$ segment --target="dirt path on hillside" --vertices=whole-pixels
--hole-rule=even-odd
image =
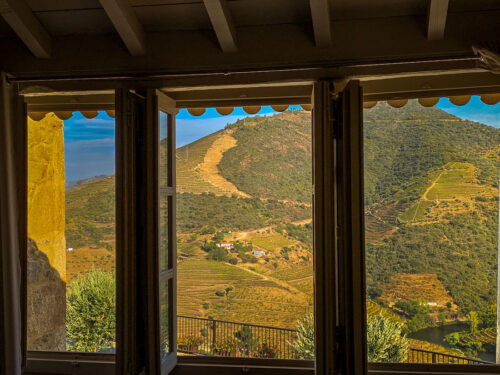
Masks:
[[[219,171],[217,167],[226,151],[236,146],[237,140],[227,133],[223,133],[220,137],[217,138],[207,151],[204,158],[204,161],[199,165],[198,170],[202,178],[213,185],[225,191],[229,195],[236,195],[240,197],[251,198],[251,196],[243,192],[238,190],[236,186],[220,175]]]
[[[426,201],[430,201],[427,197],[427,195],[435,186],[437,182],[440,178],[442,175],[446,170],[443,170],[432,183],[426,190],[423,195],[422,198],[422,200]]]
[[[308,218],[310,219],[306,219],[292,222],[291,224],[296,225],[303,225],[307,224],[312,223],[312,218]]]

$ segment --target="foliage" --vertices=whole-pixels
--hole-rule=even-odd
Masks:
[[[277,358],[278,354],[277,350],[273,347],[266,343],[261,343],[263,344],[258,345],[255,351],[255,356],[261,358]]]
[[[479,325],[479,317],[477,311],[471,311],[467,314],[467,318],[469,323],[470,329],[470,333],[476,333]]]
[[[215,293],[217,296],[222,297],[226,295],[226,290],[217,290]]]
[[[462,308],[465,314],[469,311],[484,311],[496,301],[496,297],[498,240],[498,212],[494,210],[483,210],[481,216],[476,212],[457,214],[447,222],[430,223],[426,225],[400,226],[397,231],[380,246],[375,246],[369,243],[366,246],[367,287],[370,296],[376,290],[382,289],[395,273],[437,273],[439,279],[449,291],[455,303]]]
[[[214,346],[214,350],[217,352],[223,352],[230,353],[236,351],[238,348],[238,344],[233,340],[228,338],[224,340],[215,342]]]
[[[255,348],[258,342],[258,338],[254,337],[250,326],[244,324],[240,330],[234,333],[234,335],[237,340],[238,346],[241,352],[244,356],[248,356],[251,351]]]
[[[228,251],[224,248],[216,247],[208,252],[207,259],[212,260],[220,261],[224,261],[226,260],[228,255]]]
[[[295,340],[291,343],[292,349],[295,355],[299,359],[314,359],[315,355],[314,328],[314,316],[312,312],[296,323],[296,336]]]
[[[195,336],[185,336],[187,337],[182,337],[178,338],[177,342],[179,346],[187,346],[191,347],[200,345],[203,341],[203,339],[199,337]]]
[[[108,350],[114,346],[116,325],[116,307],[115,296],[116,285],[114,272],[92,269],[85,276],[77,278],[70,283],[67,292],[66,319],[66,325],[68,349],[72,351],[95,352]]]
[[[313,231],[312,222],[304,225],[293,225],[295,224],[290,224],[279,225],[276,230],[284,232],[289,236],[292,237],[307,245],[312,250],[313,238]]]
[[[497,326],[497,304],[491,304],[493,305],[489,306],[487,310],[479,313],[480,328],[496,328]]]
[[[427,302],[422,299],[416,299],[409,301],[398,301],[394,306],[404,311],[406,315],[410,318],[407,322],[405,328],[404,326],[404,331],[408,333],[415,332],[430,325],[431,323],[430,312],[430,308]]]
[[[369,316],[367,319],[367,340],[368,362],[404,362],[407,358],[409,348],[407,339],[402,333],[402,325],[398,322],[380,315],[378,316]]]
[[[255,197],[260,197],[301,202],[310,202],[312,186],[312,157],[311,118],[309,114],[305,112],[285,113],[273,116],[257,116],[253,118],[245,118],[229,126],[233,131],[232,136],[238,141],[236,146],[225,152],[218,167],[222,175],[243,191]]]
[[[289,221],[305,220],[311,217],[311,207],[273,200],[262,201],[258,199],[248,198],[235,198],[224,196],[217,196],[211,193],[205,194],[178,193],[177,198],[177,227],[183,233],[197,231],[203,232],[203,228],[209,228],[216,227],[220,230],[249,230]]]

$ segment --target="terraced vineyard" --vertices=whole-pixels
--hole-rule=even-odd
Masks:
[[[312,277],[312,267],[310,265],[290,268],[275,272],[269,275],[277,279],[288,281],[301,280],[308,277]]]
[[[177,191],[181,193],[185,192],[198,194],[207,193],[213,193],[217,195],[224,195],[225,191],[208,182],[202,178],[199,170],[207,151],[221,134],[224,131],[219,131],[202,138],[192,143],[179,148],[176,152],[176,161]]]
[[[465,346],[469,343],[476,342],[480,342],[487,345],[496,346],[496,328],[488,328],[477,331],[476,333],[460,334],[460,344]]]
[[[268,322],[268,325],[285,328],[294,328],[298,317],[305,316],[310,308],[310,302],[306,294],[284,284],[278,283],[272,279],[238,267],[221,262],[204,260],[184,260],[178,264],[178,314],[197,317],[205,317],[212,316],[217,319],[255,323]],[[232,286],[234,288],[225,295],[217,297],[216,292],[223,290]]]

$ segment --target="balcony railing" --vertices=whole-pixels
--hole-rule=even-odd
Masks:
[[[298,359],[292,348],[292,344],[296,338],[296,331],[291,329],[211,319],[182,316],[177,316],[177,325],[178,352],[186,354],[237,357],[277,358],[284,359]],[[410,348],[406,363],[445,364],[491,364],[490,362],[482,361],[477,359],[418,349]]]
[[[295,358],[291,345],[295,338],[295,330],[289,329],[211,319],[177,316],[178,352],[192,354],[237,357],[256,357],[290,359]]]
[[[410,348],[408,355],[407,363],[421,363],[444,364],[470,364],[468,365],[477,364],[492,364],[492,363],[476,359],[464,357],[453,355],[437,352]]]

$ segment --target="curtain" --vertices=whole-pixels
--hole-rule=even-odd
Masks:
[[[0,248],[1,252],[0,275],[0,358],[1,362],[0,373],[4,375],[21,375],[23,360],[23,311],[21,300],[23,295],[22,280],[23,273],[21,268],[23,256],[21,245],[20,232],[23,210],[19,210],[21,195],[18,191],[24,191],[24,187],[17,186],[21,180],[19,175],[20,169],[15,166],[22,158],[17,147],[15,137],[16,127],[23,124],[17,124],[19,117],[19,102],[15,88],[8,81],[5,73],[1,73],[0,79]]]

